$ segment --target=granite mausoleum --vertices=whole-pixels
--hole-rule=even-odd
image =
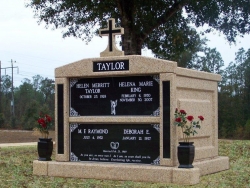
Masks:
[[[56,132],[55,161],[33,161],[33,174],[39,175],[101,179],[158,182],[184,184],[194,184],[199,183],[199,177],[205,175],[229,169],[229,157],[218,156],[218,108],[217,84],[222,76],[178,67],[176,62],[134,55],[126,56],[115,47],[114,38],[115,34],[123,34],[123,28],[115,28],[113,19],[109,19],[108,29],[100,29],[100,34],[109,36],[109,44],[106,50],[102,52],[100,58],[85,59],[56,68],[55,73],[56,100],[55,121]],[[188,169],[178,169],[177,150],[178,142],[182,140],[182,135],[179,129],[173,125],[175,108],[184,109],[195,117],[202,114],[205,119],[201,129],[197,130],[198,134],[191,139],[195,146],[195,155],[194,168]]]

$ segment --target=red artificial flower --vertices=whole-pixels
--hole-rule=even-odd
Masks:
[[[45,123],[44,119],[43,118],[39,118],[38,121],[39,124]]]
[[[176,114],[178,112],[178,108],[176,108],[175,111]]]
[[[193,121],[194,117],[192,116],[187,116],[187,118],[189,121]]]
[[[175,121],[180,123],[181,122],[181,118],[179,117],[175,119]]]
[[[46,119],[47,122],[51,122],[52,120],[52,119],[49,115],[45,115]]]
[[[46,126],[46,124],[44,119],[43,118],[39,118],[38,121],[38,122],[44,129]]]
[[[180,110],[181,115],[182,114],[186,114],[185,110]]]
[[[204,119],[204,117],[202,116],[198,116],[198,117],[202,122]]]

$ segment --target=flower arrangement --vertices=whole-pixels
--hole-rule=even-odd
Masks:
[[[185,110],[179,110],[176,108],[174,116],[175,116],[174,126],[175,125],[181,127],[183,135],[184,142],[189,142],[190,136],[193,135],[198,134],[196,130],[194,129],[198,128],[200,129],[201,127],[200,122],[201,120],[201,123],[204,119],[204,117],[200,115],[198,117],[200,121],[195,121],[194,122],[194,117],[191,115],[187,116],[187,112],[186,114]]]
[[[39,131],[42,134],[43,138],[48,138],[49,133],[49,129],[52,125],[52,120],[51,116],[47,115],[48,114],[44,115],[41,112],[40,115],[37,121],[38,122],[38,126],[35,129],[35,131]]]

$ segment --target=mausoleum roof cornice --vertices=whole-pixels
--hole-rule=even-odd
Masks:
[[[176,71],[176,75],[180,76],[184,76],[188,77],[201,79],[205,80],[220,81],[222,80],[221,75],[207,72],[194,70],[180,67],[177,67]]]

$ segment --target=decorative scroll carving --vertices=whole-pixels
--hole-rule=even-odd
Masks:
[[[154,162],[150,164],[154,165],[160,165],[160,156],[158,156],[155,160],[152,161]]]
[[[78,112],[73,109],[75,108],[70,107],[70,117],[76,117],[81,115],[79,114],[78,113]]]
[[[153,110],[153,114],[150,115],[152,116],[159,116],[160,114],[160,107],[158,107],[154,112]]]
[[[70,87],[73,87],[78,81],[79,80],[75,78],[71,78],[70,81]]]
[[[72,152],[70,154],[70,161],[76,161],[74,162],[79,161],[77,156]]]
[[[160,134],[160,124],[152,124],[153,128],[155,128]]]
[[[160,81],[159,75],[154,75],[153,78],[159,85]]]
[[[77,129],[79,124],[77,123],[70,123],[70,132],[72,132],[76,129]]]

